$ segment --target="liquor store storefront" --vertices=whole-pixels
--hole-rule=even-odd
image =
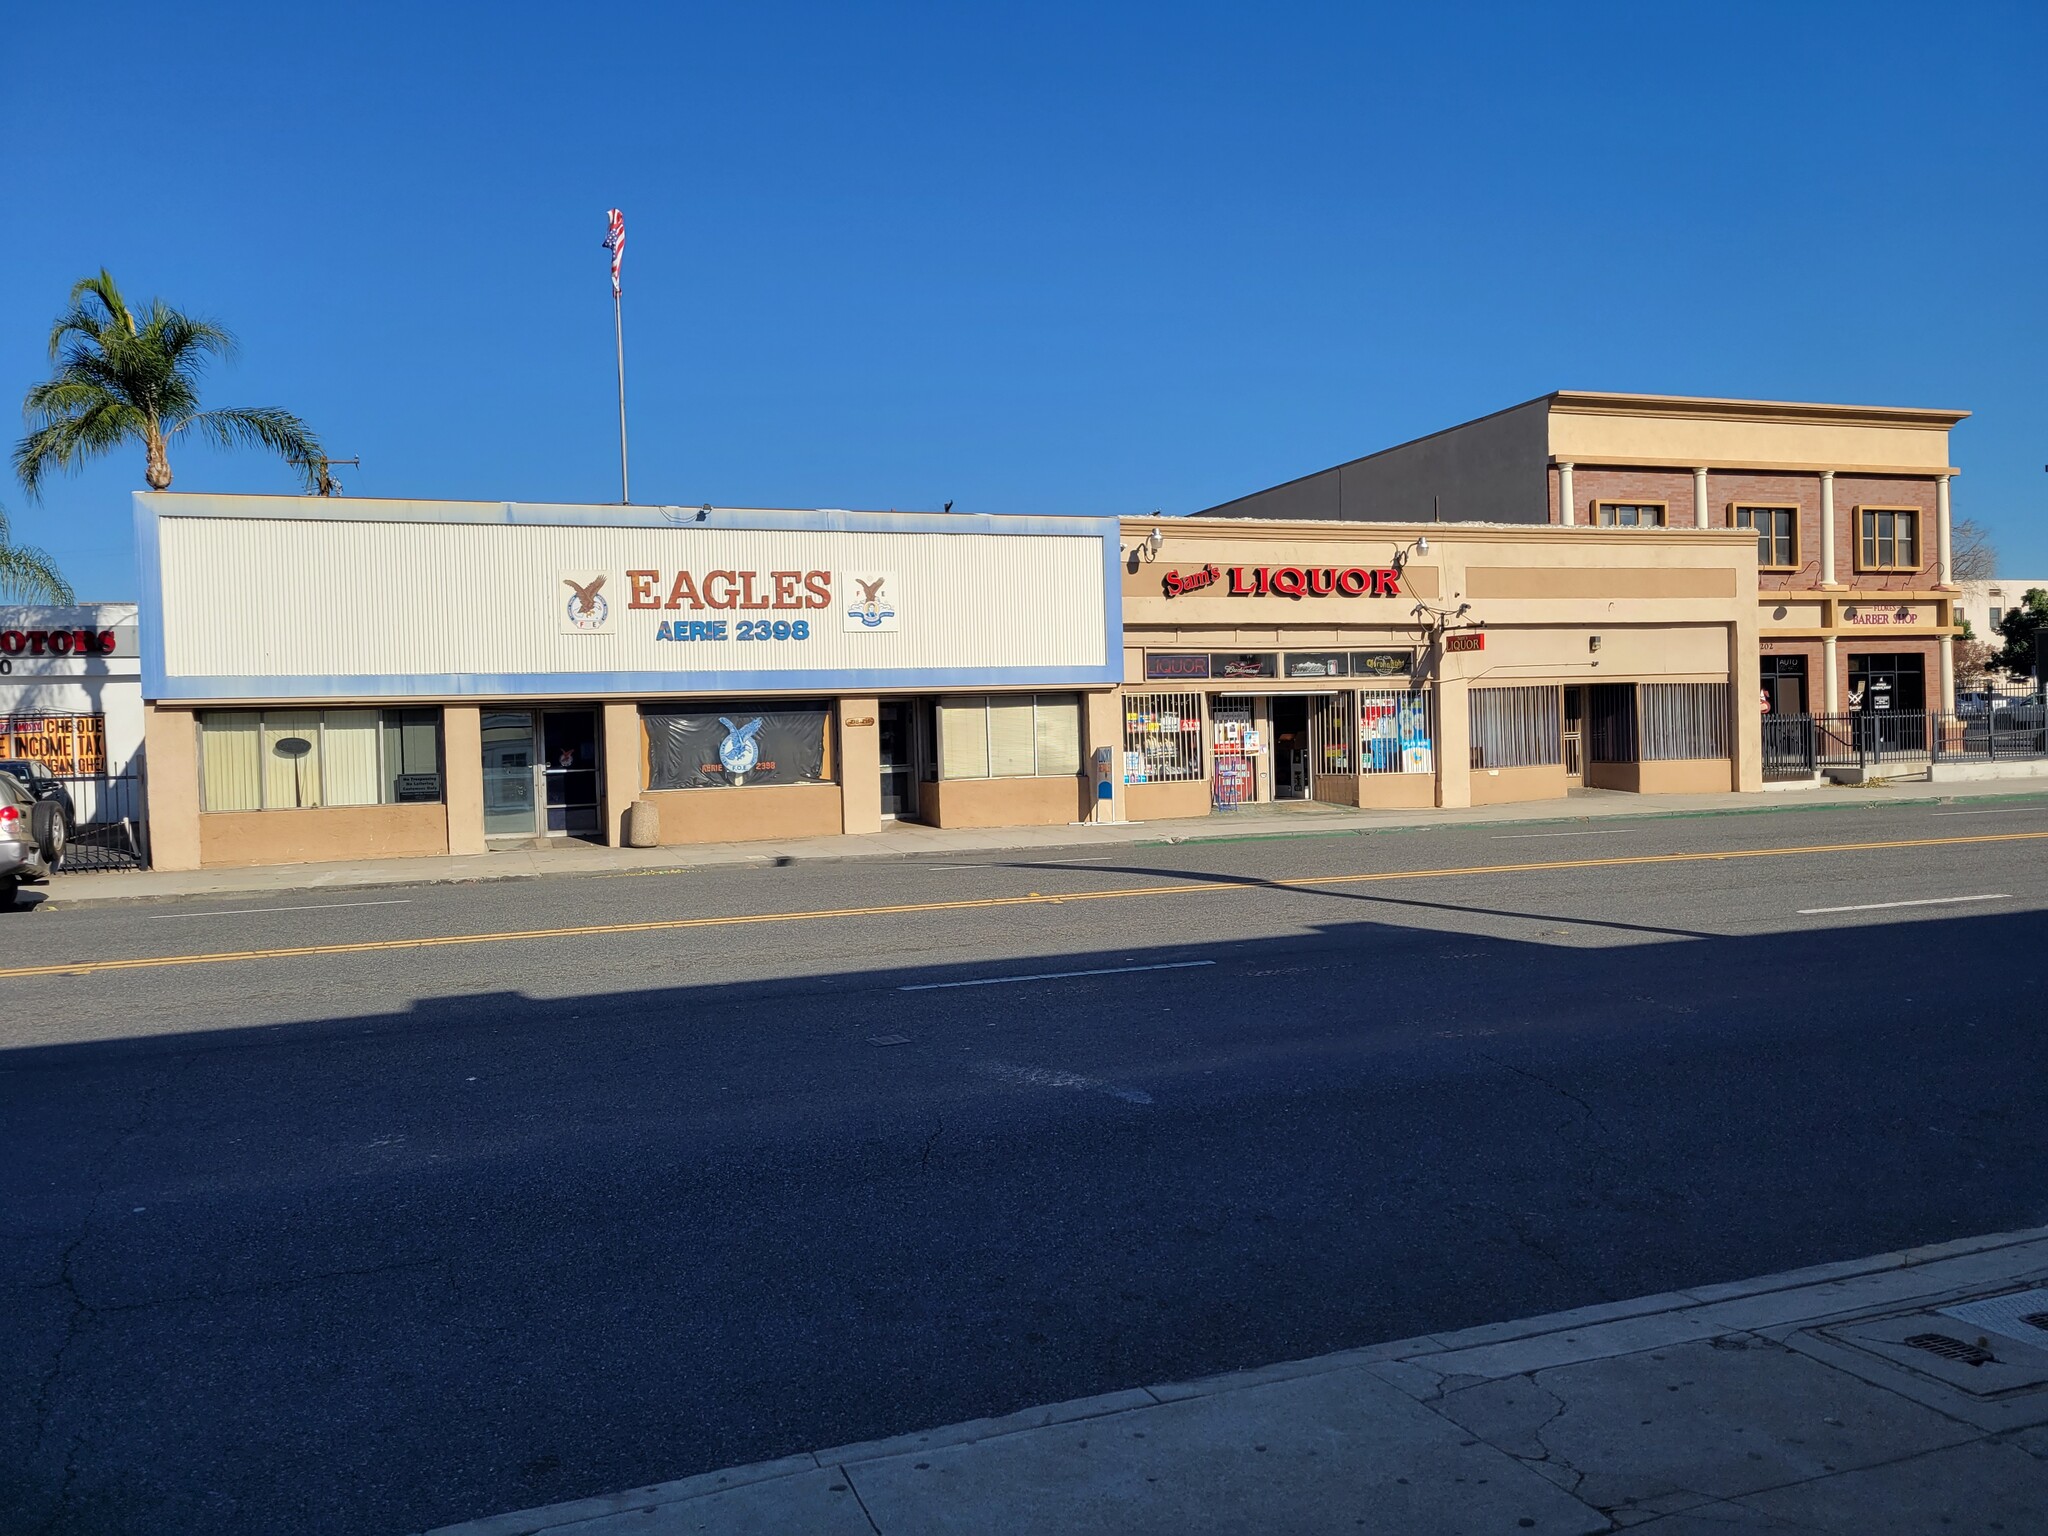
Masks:
[[[662,845],[874,832],[890,817],[952,827],[1074,823],[1095,808],[1094,753],[1110,763],[1119,744],[1119,525],[1106,519],[412,502],[143,494],[136,501],[144,579],[142,683],[156,867],[181,868],[459,853],[579,840],[622,843],[633,805],[649,805]]]
[[[1757,788],[1757,714],[1734,706],[1757,696],[1753,540],[1722,529],[1647,538],[1624,529],[1201,520],[1163,524],[1155,545],[1148,525],[1125,524],[1122,801],[1131,819],[1175,818],[1287,800],[1380,808],[1459,806],[1561,797],[1582,786],[1648,793]]]

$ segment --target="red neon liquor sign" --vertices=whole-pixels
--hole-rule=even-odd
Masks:
[[[1306,598],[1401,597],[1400,572],[1396,567],[1371,568],[1357,567],[1232,566],[1225,572],[1212,564],[1188,573],[1170,571],[1161,579],[1164,595],[1170,598],[1209,588],[1223,581],[1225,594],[1232,597],[1280,597],[1295,600]]]

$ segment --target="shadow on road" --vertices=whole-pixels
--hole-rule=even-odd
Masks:
[[[899,969],[535,1000],[514,993],[427,999],[405,1012],[287,1025],[0,1051],[0,1530],[391,1533],[1099,1391],[2042,1221],[2048,1214],[2048,1037],[2039,1027],[2045,916],[2000,913],[1735,938],[1614,924],[1651,941],[1577,948],[1355,920],[1284,940],[1099,948],[1005,970],[1118,970],[1115,975],[906,993],[904,985],[988,979],[997,966]],[[1490,909],[1326,889],[1320,895],[1468,913]]]

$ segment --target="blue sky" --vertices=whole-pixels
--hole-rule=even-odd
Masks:
[[[607,501],[617,493],[611,314],[601,239],[607,206],[629,215],[625,304],[636,501],[1134,514],[1188,511],[1562,386],[1956,407],[1977,413],[1953,435],[1957,509],[1992,528],[2010,575],[2048,576],[2047,300],[2048,6],[2028,5],[1400,6],[264,5],[116,3],[82,26],[62,6],[11,19],[0,63],[0,178],[10,191],[0,258],[0,395],[13,400],[43,371],[46,331],[73,280],[105,263],[133,297],[157,294],[236,329],[244,355],[212,381],[212,403],[286,405],[316,425],[356,494]],[[0,488],[18,533],[52,549],[86,597],[135,594],[128,493],[142,483],[140,451],[55,484],[40,507]],[[280,465],[188,446],[174,457],[178,489],[286,489]]]

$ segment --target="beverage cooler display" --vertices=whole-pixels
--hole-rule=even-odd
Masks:
[[[1433,773],[1433,748],[1427,695],[1423,693],[1365,693],[1360,694],[1360,730],[1362,770],[1369,773]]]

